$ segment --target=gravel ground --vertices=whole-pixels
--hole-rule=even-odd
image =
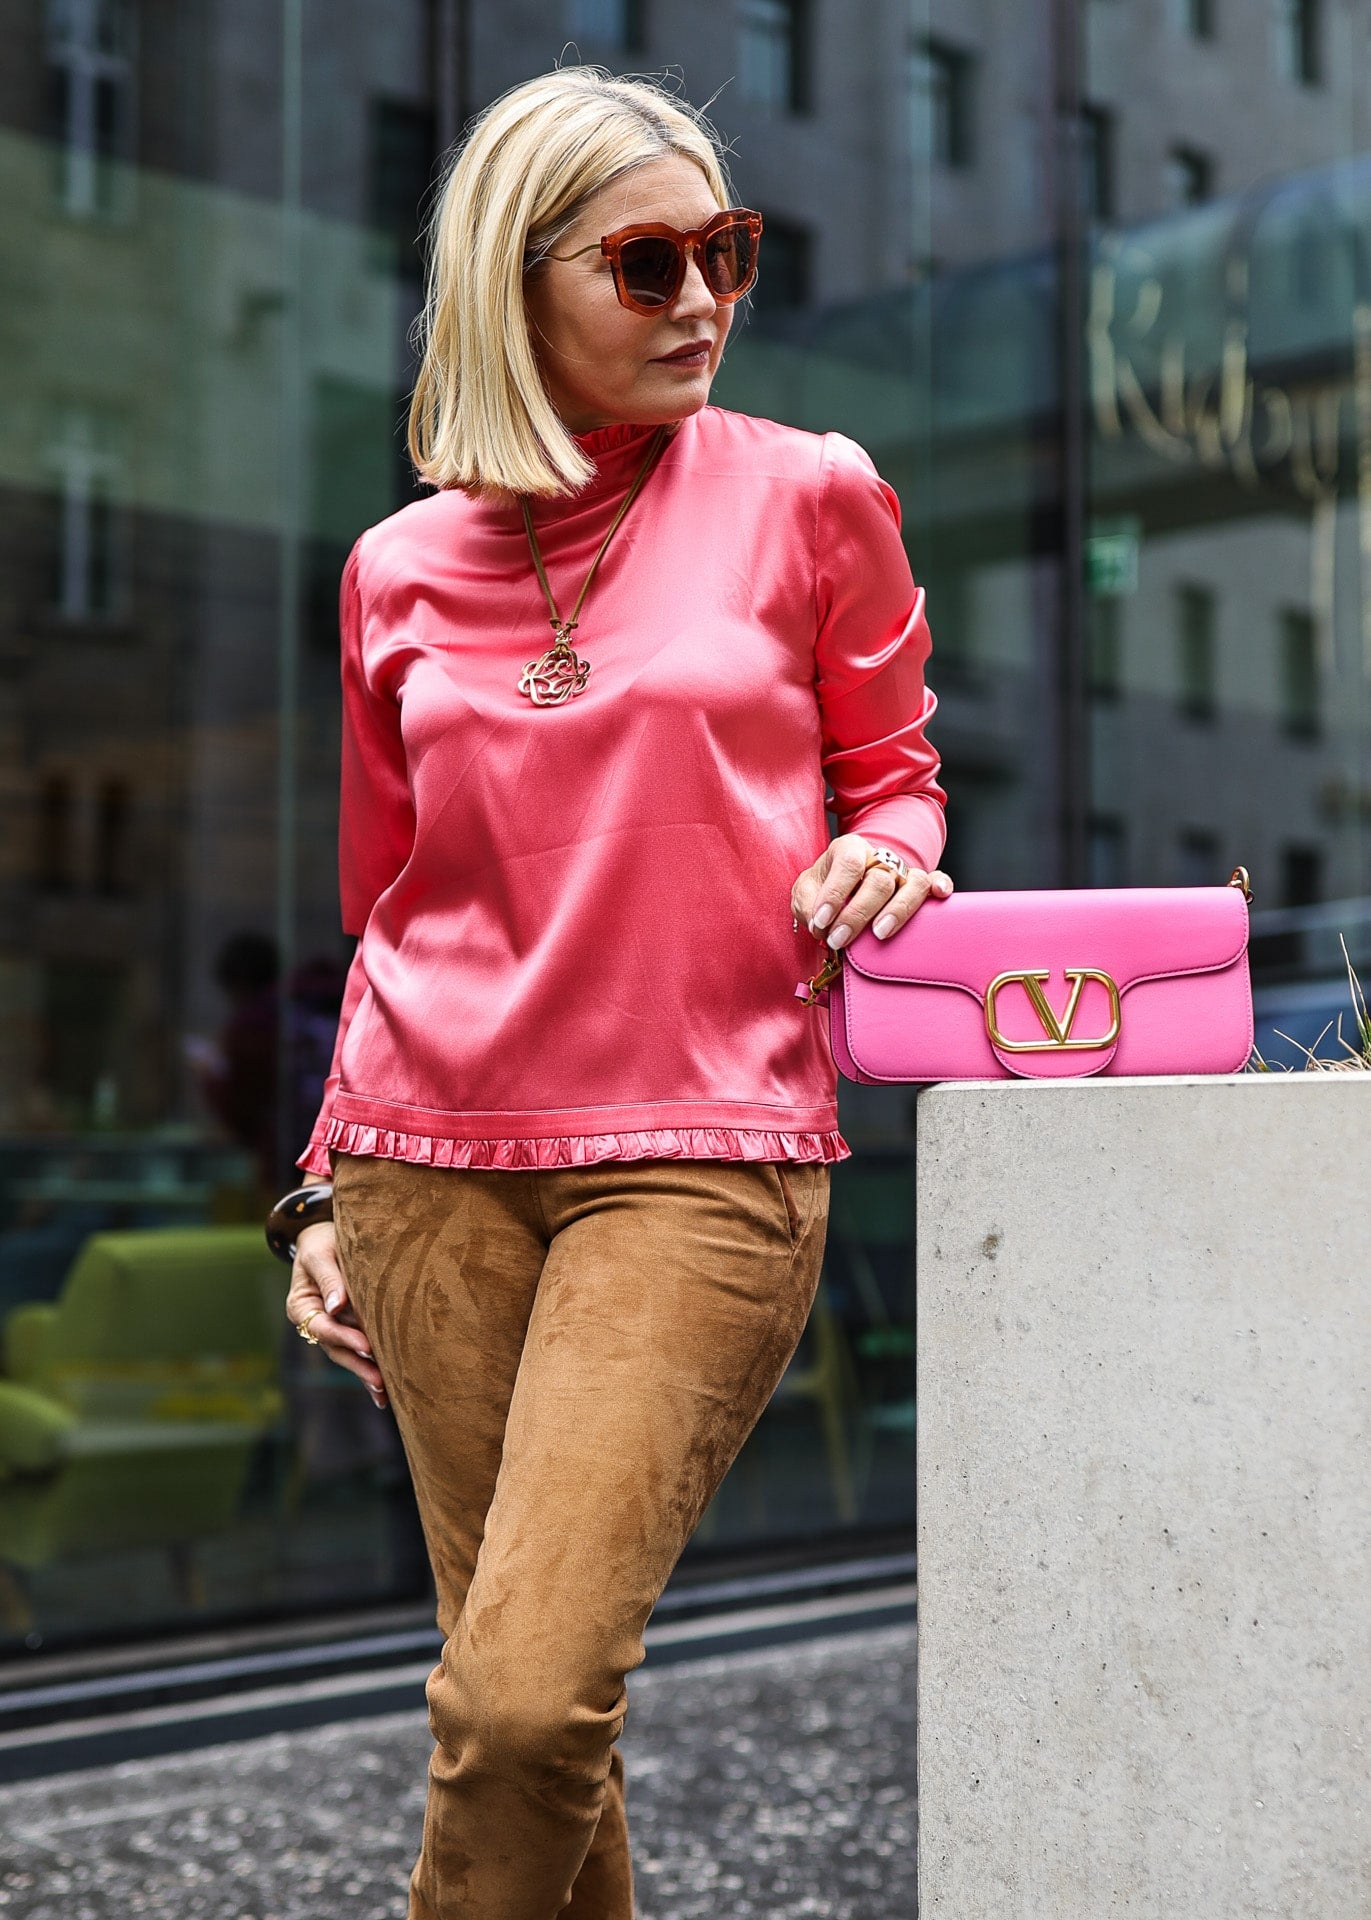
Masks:
[[[902,1626],[635,1672],[623,1740],[639,1920],[882,1920],[915,1912],[914,1627]],[[407,1713],[260,1739],[0,1789],[0,1914],[11,1920],[121,1920],[134,1915],[214,1920],[404,1920],[406,1878],[419,1839],[429,1735],[422,1714]]]

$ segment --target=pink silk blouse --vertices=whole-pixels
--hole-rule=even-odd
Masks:
[[[937,704],[923,677],[931,636],[899,531],[898,499],[857,443],[709,406],[680,424],[607,550],[571,639],[592,667],[585,690],[558,707],[538,707],[519,689],[520,672],[553,638],[519,510],[442,489],[363,531],[346,561],[340,588],[342,728],[339,852],[342,928],[357,937],[321,1112],[297,1167],[328,1176],[328,1148],[445,1166],[550,1167],[656,1156],[840,1161],[851,1153],[838,1128],[837,1077],[823,1014],[794,996],[827,951],[791,914],[791,885],[828,845],[826,780],[839,824],[932,870],[945,843],[944,794],[925,727]],[[576,436],[597,471],[574,497],[534,504],[535,526],[558,610],[568,615],[596,550],[648,447],[653,428],[619,423]]]

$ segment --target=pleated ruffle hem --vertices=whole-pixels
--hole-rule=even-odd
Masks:
[[[310,1170],[328,1174],[327,1148],[436,1166],[512,1169],[576,1167],[614,1159],[671,1158],[707,1158],[730,1160],[842,1161],[852,1154],[840,1131],[790,1132],[724,1128],[658,1129],[602,1134],[535,1138],[453,1139],[390,1130],[331,1118],[312,1149]]]

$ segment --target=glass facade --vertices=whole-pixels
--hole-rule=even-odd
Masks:
[[[392,1423],[283,1323],[284,1269],[265,1253],[260,1219],[294,1174],[327,1068],[349,949],[337,924],[338,574],[355,534],[415,496],[403,438],[422,274],[415,236],[443,154],[487,99],[563,59],[675,74],[731,141],[738,198],[767,216],[758,292],[735,326],[715,400],[858,439],[901,495],[910,561],[927,590],[949,834],[944,863],[963,888],[1221,882],[1236,861],[1252,870],[1260,1047],[1274,1061],[1349,1009],[1340,936],[1359,965],[1371,955],[1371,1],[1226,0],[1144,9],[1119,0],[1021,0],[851,8],[830,0],[636,0],[633,5],[404,0],[347,8],[294,0],[168,9],[142,0],[0,0],[0,390],[0,899],[0,1651],[422,1595],[426,1568]],[[913,1092],[841,1087],[853,1158],[836,1169],[826,1272],[805,1344],[688,1552],[765,1551],[913,1524]]]

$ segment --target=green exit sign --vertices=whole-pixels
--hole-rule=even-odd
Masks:
[[[1085,582],[1088,591],[1099,596],[1114,596],[1136,593],[1138,584],[1138,558],[1141,536],[1141,521],[1136,517],[1130,516],[1114,520],[1093,522],[1084,544]]]

